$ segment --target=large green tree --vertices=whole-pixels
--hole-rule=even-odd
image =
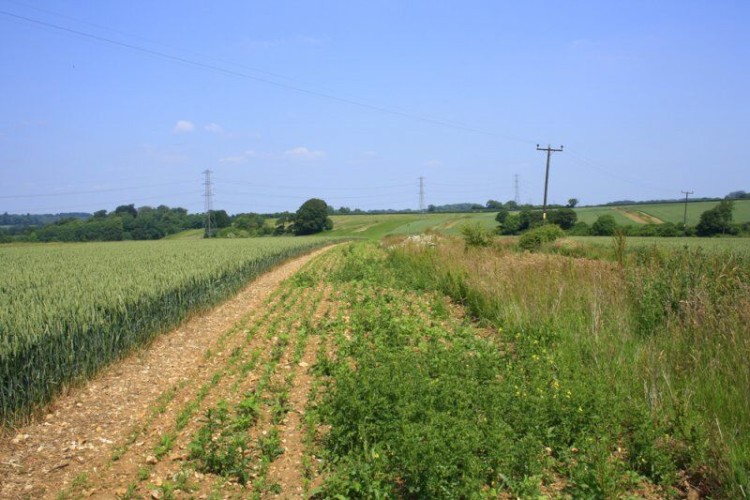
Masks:
[[[718,234],[732,233],[732,214],[734,206],[733,201],[725,200],[720,202],[717,206],[702,213],[700,217],[700,221],[696,227],[696,231],[699,236],[710,236]]]
[[[211,216],[214,222],[216,228],[225,228],[231,226],[231,220],[229,216],[225,210],[216,210],[211,212]]]
[[[549,222],[557,225],[564,230],[569,230],[577,223],[577,213],[571,208],[561,208],[561,209],[550,211],[548,218]]]
[[[294,222],[294,233],[297,235],[305,235],[318,233],[333,228],[332,220],[328,216],[328,205],[321,199],[314,198],[308,200],[300,206],[295,215]]]
[[[613,216],[608,214],[604,214],[599,216],[593,224],[591,228],[591,234],[597,236],[610,236],[614,235],[617,228],[616,221]]]

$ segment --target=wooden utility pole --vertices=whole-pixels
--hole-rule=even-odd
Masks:
[[[684,212],[683,223],[683,227],[686,227],[687,212],[688,196],[694,192],[690,191],[681,191],[682,194],[685,194],[685,201]]]
[[[540,151],[546,151],[547,153],[546,167],[545,182],[544,192],[543,207],[543,224],[546,224],[546,212],[547,202],[548,184],[551,152],[563,152],[563,146],[561,145],[559,149],[551,148],[548,144],[547,148],[542,148],[537,144],[536,149]]]
[[[424,177],[421,176],[417,179],[419,179],[419,212],[423,212],[425,211],[424,200],[425,200],[424,195]]]

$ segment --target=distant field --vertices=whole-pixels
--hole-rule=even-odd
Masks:
[[[488,229],[494,229],[498,226],[495,220],[496,212],[484,212],[482,213],[447,213],[356,215],[345,215],[332,216],[334,230],[328,235],[336,237],[348,237],[378,239],[390,234],[419,234],[429,229],[447,234],[459,234],[461,225],[478,222]],[[668,222],[678,223],[683,221],[684,204],[676,203],[668,204],[633,205],[606,207],[584,207],[575,209],[579,221],[593,224],[600,215],[612,215],[619,225],[631,225]],[[698,223],[701,213],[716,206],[719,202],[696,202],[688,204],[688,225],[694,225]],[[750,200],[740,200],[735,202],[734,222],[750,222]]]
[[[584,222],[590,225],[594,223],[600,215],[612,215],[617,223],[618,225],[635,224],[635,222],[623,215],[621,211],[615,210],[615,207],[586,207],[575,209],[579,222]]]
[[[183,240],[187,239],[189,240],[202,239],[204,234],[204,229],[191,229],[183,231],[177,233],[166,236],[163,240]]]
[[[671,203],[667,204],[641,205],[626,207],[640,210],[665,221],[670,221],[675,223],[682,222],[683,218],[685,205],[681,203]],[[687,225],[695,225],[700,221],[700,216],[703,212],[716,206],[719,202],[696,202],[687,204]],[[750,200],[738,200],[734,202],[734,210],[733,214],[735,222],[743,222],[750,221]]]
[[[463,224],[478,222],[488,229],[494,230],[497,226],[495,219],[496,212],[484,212],[480,213],[439,213],[336,215],[331,217],[334,223],[334,229],[326,236],[371,239],[376,240],[388,235],[401,235],[418,234],[431,230],[447,234],[459,234]],[[667,222],[680,223],[683,218],[684,203],[670,203],[668,204],[633,205],[610,207],[584,207],[575,209],[579,220],[592,225],[600,215],[612,215],[618,224],[624,225]],[[688,204],[688,225],[697,225],[701,213],[717,205],[717,202],[697,202]],[[750,200],[740,200],[735,202],[734,217],[735,222],[743,222],[750,221]],[[184,231],[164,238],[169,240],[201,239],[203,234],[202,229]]]
[[[626,237],[626,245],[629,247],[640,247],[657,246],[667,248],[688,248],[692,249],[701,248],[706,251],[713,252],[720,252],[725,251],[735,253],[750,254],[750,238],[700,238],[696,237],[680,238],[638,237]],[[569,237],[571,240],[583,243],[605,246],[612,246],[612,238],[608,237],[584,236],[586,237]]]
[[[334,229],[329,235],[335,237],[357,237],[377,239],[390,234],[419,234],[429,229],[449,234],[459,234],[462,224],[478,222],[490,229],[496,228],[497,224],[494,219],[496,214],[494,213],[406,214],[361,215],[331,216],[334,223]]]
[[[636,224],[639,222],[624,214],[631,213],[636,219],[640,213],[656,218],[664,222],[679,223],[683,221],[685,205],[681,203],[667,203],[665,204],[629,205],[606,207],[586,207],[576,209],[578,220],[591,224],[601,215],[608,214],[613,215],[618,224]],[[687,224],[693,226],[699,222],[700,216],[703,212],[716,206],[719,202],[690,202],[687,207]],[[736,200],[734,204],[734,210],[733,214],[735,222],[745,222],[750,221],[750,200]]]

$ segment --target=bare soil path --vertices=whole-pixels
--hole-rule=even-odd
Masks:
[[[618,207],[614,210],[616,210],[624,216],[633,221],[640,224],[662,224],[664,221],[656,217],[641,211],[640,211]]]
[[[293,275],[306,263],[329,248],[325,248],[287,262],[260,276],[237,295],[207,313],[195,316],[174,330],[160,336],[147,348],[135,353],[105,369],[94,379],[56,399],[35,422],[0,437],[0,498],[59,498],[60,492],[75,491],[72,497],[117,498],[126,494],[122,484],[102,484],[103,479],[140,473],[139,462],[147,451],[143,445],[166,433],[166,414],[173,420],[178,408],[168,408],[187,400],[197,387],[205,386],[233,353],[240,348],[263,353],[264,344],[244,343],[245,335],[235,335],[251,317],[257,319],[263,315],[263,307],[283,280]],[[285,427],[284,431],[298,428],[297,415],[305,396],[297,390],[292,392],[292,403],[295,413]],[[302,367],[309,366],[312,349],[308,349],[303,359]],[[168,458],[173,461],[185,460],[185,455],[172,453]],[[113,464],[112,458],[119,450],[124,457]],[[252,373],[238,383],[252,383]],[[299,378],[306,383],[307,374],[305,369]],[[258,343],[263,335],[258,333]]]

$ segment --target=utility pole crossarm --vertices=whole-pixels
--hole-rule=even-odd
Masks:
[[[551,148],[549,145],[545,148],[541,148],[537,143],[536,149],[539,151],[546,151],[547,153],[544,194],[543,205],[543,224],[546,224],[546,214],[547,202],[548,184],[551,152],[562,152],[564,146],[561,145],[559,149]]]

